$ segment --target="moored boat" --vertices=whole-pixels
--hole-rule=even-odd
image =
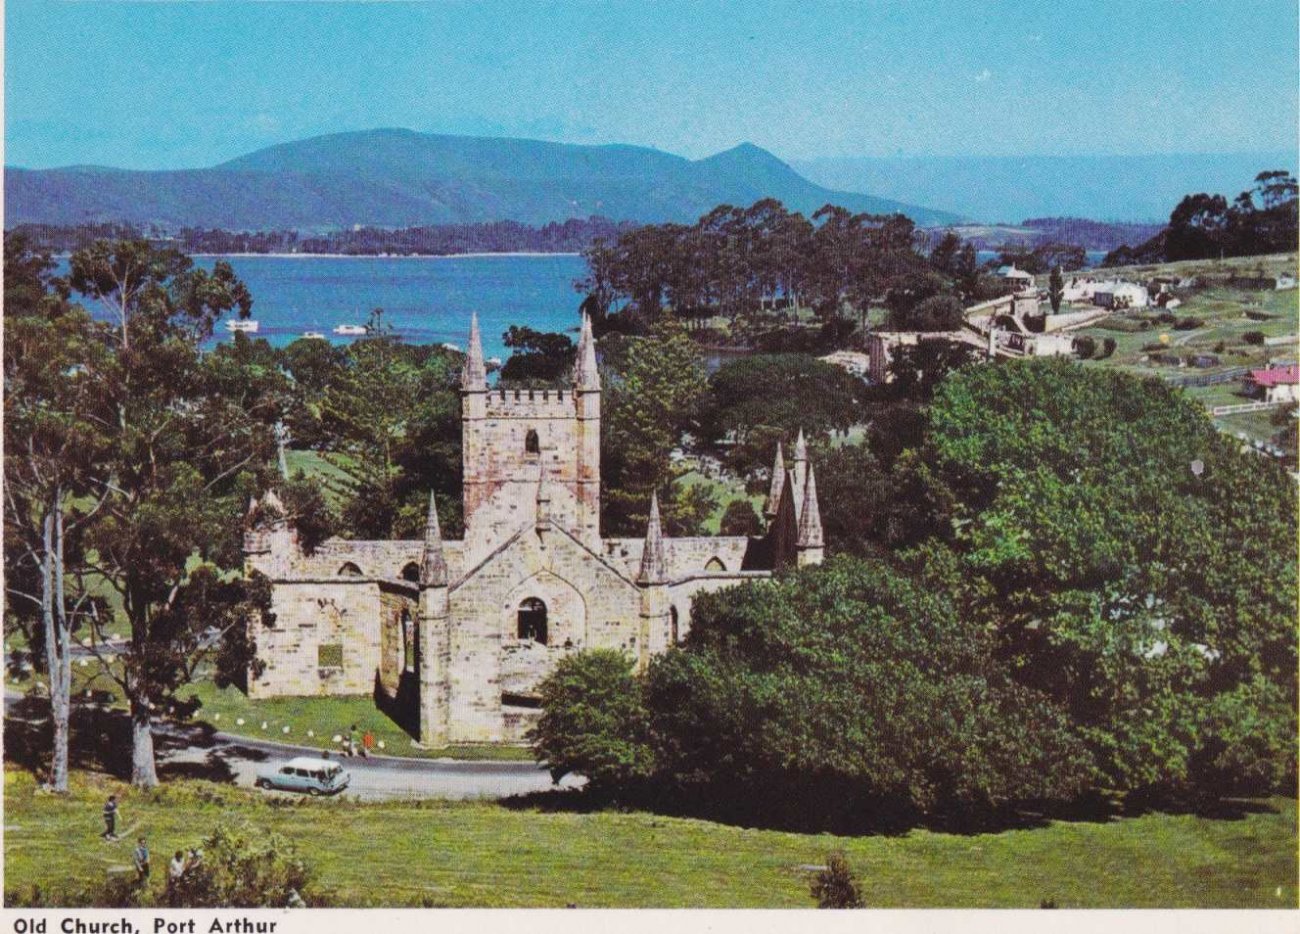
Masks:
[[[345,324],[336,326],[333,331],[336,335],[347,336],[358,336],[367,334],[367,328],[362,325],[357,325]]]
[[[256,320],[232,320],[225,321],[226,330],[230,332],[257,333],[259,329],[259,322]]]

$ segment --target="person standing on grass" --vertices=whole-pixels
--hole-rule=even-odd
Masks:
[[[358,751],[357,736],[358,729],[355,723],[349,729],[347,741],[348,743],[348,752],[349,756],[355,757]]]
[[[169,904],[175,907],[179,897],[179,892],[182,880],[187,868],[187,864],[183,850],[177,850],[173,858],[168,865],[168,875],[167,879]]]
[[[110,794],[103,808],[103,816],[105,823],[105,830],[102,836],[104,839],[112,841],[117,839],[116,830],[116,826],[118,807],[115,794]]]
[[[362,738],[362,754],[364,758],[369,756],[375,744],[375,739],[372,731],[366,730]]]
[[[142,885],[147,883],[150,873],[150,856],[144,836],[138,838],[137,846],[133,852],[133,860],[137,873],[137,882]]]

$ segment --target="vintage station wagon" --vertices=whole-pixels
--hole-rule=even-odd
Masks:
[[[339,763],[325,759],[308,757],[297,757],[284,763],[266,766],[258,770],[255,784],[260,788],[305,792],[313,796],[338,793],[347,788],[350,782],[350,776]]]

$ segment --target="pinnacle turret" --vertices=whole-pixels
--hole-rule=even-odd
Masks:
[[[587,391],[597,391],[601,388],[595,353],[595,344],[589,315],[583,312],[582,321],[576,356],[574,375],[575,389]]]
[[[445,587],[449,581],[434,494],[431,491],[426,524],[420,574],[420,585],[426,587]]]
[[[486,374],[477,315],[473,313],[471,319],[470,332],[465,361],[462,373],[462,391],[486,391]]]
[[[662,583],[666,577],[666,565],[657,492],[652,494],[649,519],[642,557],[640,572],[638,579],[638,583]]]
[[[798,532],[796,544],[800,548],[822,548],[824,544],[823,533],[816,490],[814,469],[810,466],[807,473],[807,477],[804,487],[802,505],[799,511]]]
[[[772,472],[768,497],[764,507],[764,514],[770,519],[776,515],[779,509],[780,499],[785,480],[786,471],[782,445],[778,440]]]
[[[796,464],[800,462],[806,462],[808,458],[807,446],[802,428],[801,428],[796,439],[794,451],[794,460]]]

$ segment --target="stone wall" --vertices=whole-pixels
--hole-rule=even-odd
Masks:
[[[327,580],[281,581],[274,588],[272,604],[273,625],[269,626],[254,621],[250,630],[265,668],[260,677],[249,682],[249,696],[369,694],[374,688],[374,676],[380,661],[381,594],[379,584],[358,578]]]
[[[640,601],[638,589],[627,576],[608,564],[563,531],[526,528],[516,535],[474,574],[450,589],[451,634],[449,736],[450,742],[483,742],[520,741],[523,736],[507,730],[502,703],[502,693],[528,694],[567,652],[587,647],[615,647],[636,653]],[[528,598],[540,599],[547,608],[548,645],[521,645],[517,625],[519,605]]]

